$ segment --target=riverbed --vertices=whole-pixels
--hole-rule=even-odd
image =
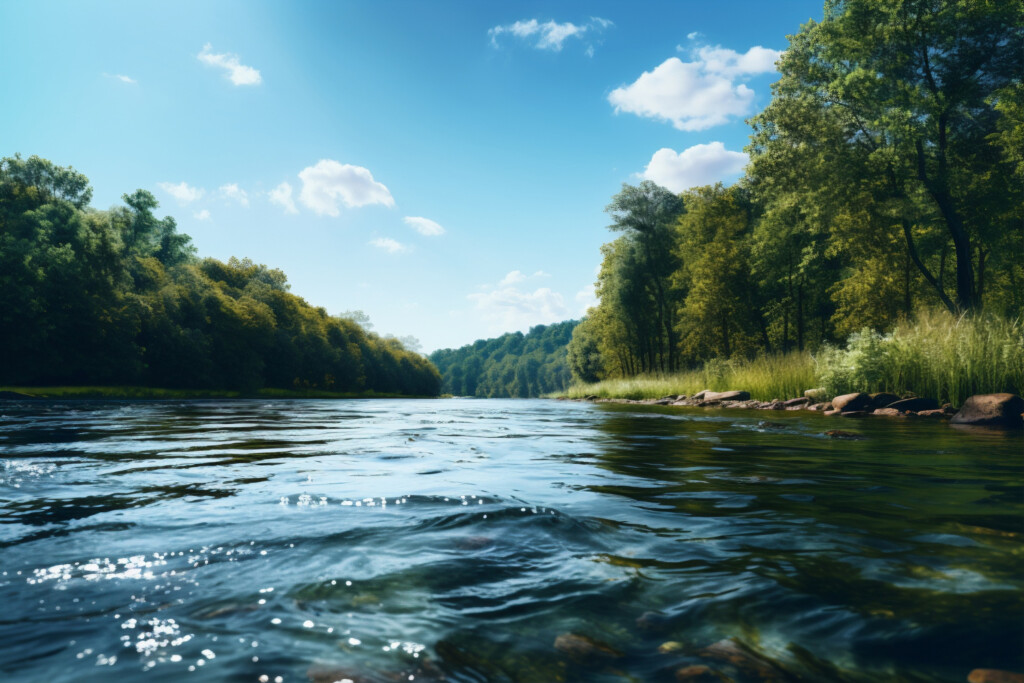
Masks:
[[[673,681],[680,668],[706,666],[738,681],[963,681],[974,667],[1024,671],[1024,438],[1020,433],[954,428],[923,421],[871,419],[843,421],[852,438],[828,437],[837,422],[805,411],[771,413],[527,400],[445,400],[8,401],[0,405],[0,675],[3,681],[356,681]]]

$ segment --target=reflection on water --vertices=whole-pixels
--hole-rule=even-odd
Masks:
[[[932,423],[880,420],[843,423],[861,440],[831,439],[822,434],[836,424],[817,414],[786,413],[766,423],[759,414],[533,401],[378,401],[84,402],[0,404],[0,679],[15,681],[356,681],[670,681],[703,665],[735,681],[964,681],[971,668],[1024,669],[1024,502],[1021,434],[959,431]]]

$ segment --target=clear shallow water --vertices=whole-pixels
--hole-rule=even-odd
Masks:
[[[840,422],[808,413],[736,412],[532,401],[253,401],[205,402],[80,402],[0,404],[0,679],[7,681],[333,681],[671,681],[682,666],[707,665],[739,681],[964,681],[972,668],[1024,669],[1024,441],[1020,434],[957,430],[938,424],[877,419]],[[864,440],[835,440],[822,434],[837,427],[862,434]]]

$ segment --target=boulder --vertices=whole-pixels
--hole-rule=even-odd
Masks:
[[[694,400],[698,401],[703,399],[705,395],[710,391],[708,390],[704,390],[694,394],[694,395],[690,397],[693,401]]]
[[[896,401],[891,403],[886,407],[904,412],[916,412],[939,409],[939,404],[935,399],[915,397]]]
[[[823,388],[817,388],[805,390],[803,395],[809,399],[813,401],[823,401],[827,396],[826,390]]]
[[[872,415],[880,416],[884,416],[897,417],[901,416],[902,414],[899,410],[887,407],[883,408],[879,408],[873,411]]]
[[[1005,393],[976,395],[969,398],[951,420],[952,424],[1015,427],[1021,427],[1024,422],[1021,415],[1024,410],[1024,399],[1015,394]]]
[[[714,400],[721,401],[731,400],[734,401],[742,401],[749,400],[750,396],[749,392],[743,391],[732,391],[718,392],[704,391],[703,400],[708,401]]]
[[[951,416],[944,410],[940,409],[935,409],[931,410],[927,410],[919,411],[915,414],[920,417],[939,419],[947,419]]]
[[[1024,674],[994,669],[974,669],[968,675],[968,683],[1024,683]]]
[[[841,412],[865,410],[871,406],[871,397],[865,393],[853,393],[839,396],[832,399],[832,403],[833,409]]]
[[[888,407],[892,404],[900,400],[900,397],[894,394],[885,392],[875,393],[870,395],[871,399],[871,407],[876,409]]]
[[[581,662],[592,662],[596,660],[602,660],[613,659],[621,657],[622,653],[603,643],[587,636],[570,633],[565,633],[557,637],[554,642],[555,649],[564,652],[574,659]]]
[[[800,407],[806,404],[810,403],[810,399],[805,396],[787,400],[783,402],[786,407]]]

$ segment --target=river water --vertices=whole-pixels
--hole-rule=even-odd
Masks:
[[[674,681],[678,669],[704,665],[736,681],[964,681],[972,668],[1024,669],[1024,441],[1020,434],[956,429],[942,424],[877,418],[843,422],[804,412],[739,412],[527,400],[457,400],[72,402],[3,403],[0,410],[0,681],[356,681]],[[840,426],[862,439],[833,439],[822,433]]]

